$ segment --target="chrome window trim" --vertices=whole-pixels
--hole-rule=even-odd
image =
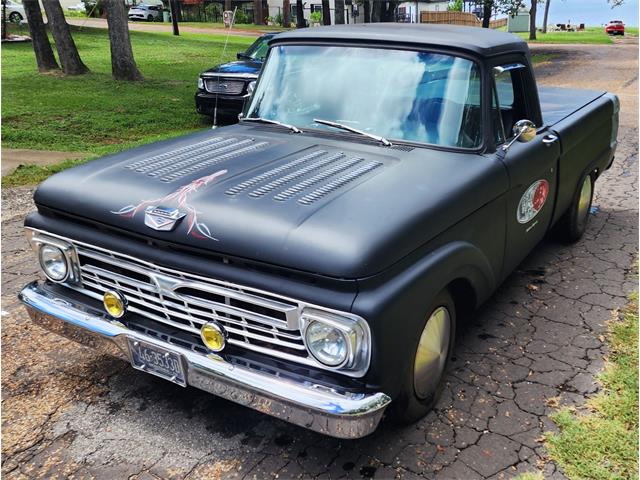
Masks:
[[[361,317],[355,314],[328,308],[271,292],[226,281],[206,277],[166,267],[125,254],[31,227],[26,227],[27,236],[31,242],[34,237],[50,237],[67,243],[72,246],[73,253],[70,257],[80,279],[80,265],[77,249],[80,248],[84,256],[87,249],[98,251],[122,261],[123,266],[133,271],[137,269],[140,273],[149,274],[145,267],[152,271],[154,278],[165,279],[172,276],[182,277],[185,281],[180,280],[180,287],[190,285],[192,281],[200,287],[210,287],[215,292],[216,288],[224,289],[224,295],[234,294],[241,300],[270,308],[280,300],[285,304],[293,304],[297,307],[285,312],[286,322],[269,322],[275,326],[298,332],[305,343],[301,319],[304,310],[311,311],[315,310],[347,319],[362,328],[361,340],[362,344],[358,362],[352,365],[332,367],[325,365],[315,359],[304,345],[308,357],[304,358],[279,351],[229,339],[227,343],[239,345],[243,348],[304,365],[338,373],[355,378],[362,377],[369,369],[371,358],[371,333],[368,323]],[[83,287],[82,281],[73,283],[67,281],[61,284],[101,301],[99,295]],[[139,314],[144,311],[130,304],[128,310]],[[259,294],[270,298],[260,298],[262,303],[257,303],[256,298]],[[185,329],[186,325],[179,325],[184,331],[192,331]],[[265,318],[258,321],[266,324]],[[259,315],[253,311],[251,315]],[[91,283],[87,279],[87,286]],[[168,324],[166,318],[163,322]],[[272,304],[269,299],[274,299]]]

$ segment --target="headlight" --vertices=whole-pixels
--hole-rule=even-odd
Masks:
[[[62,250],[56,246],[44,244],[41,247],[39,251],[39,260],[42,270],[48,278],[55,282],[62,282],[67,278],[69,270],[66,258]]]
[[[320,365],[333,370],[338,370],[342,373],[356,377],[364,375],[369,366],[371,346],[370,332],[367,323],[359,316],[346,313],[336,313],[306,306],[300,317],[300,326],[305,345],[309,353]]]
[[[204,84],[204,80],[200,77],[199,76],[197,83],[198,90],[199,89],[204,90],[205,88]]]
[[[347,358],[349,352],[348,343],[343,332],[336,328],[326,324],[314,320],[306,329],[306,343],[310,353],[320,362],[329,366],[337,366],[342,364]]]

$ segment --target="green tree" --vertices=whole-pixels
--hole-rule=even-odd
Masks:
[[[453,2],[449,4],[447,10],[450,11],[460,11],[460,13],[463,9],[463,1],[461,0],[454,0]]]

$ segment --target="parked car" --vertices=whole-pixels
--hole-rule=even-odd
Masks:
[[[4,0],[3,3],[4,5],[6,18],[10,21],[14,23],[18,23],[24,20],[26,20],[26,16],[23,5],[12,0]]]
[[[86,7],[85,3],[81,2],[77,3],[77,4],[66,7],[69,11],[85,12],[86,11]]]
[[[610,35],[624,35],[625,33],[625,27],[623,22],[619,20],[613,20],[608,23],[605,27],[605,32]]]
[[[237,60],[214,67],[200,74],[195,95],[196,110],[201,114],[214,117],[217,107],[217,119],[223,118],[227,121],[237,121],[237,115],[241,112],[248,94],[251,82],[257,79],[268,49],[268,42],[278,33],[270,33],[261,36],[245,51],[237,54]]]
[[[156,21],[162,19],[162,13],[163,7],[160,5],[152,5],[140,4],[129,9],[128,16],[129,20],[137,20]]]
[[[57,174],[38,186],[34,199],[38,210],[25,218],[26,231],[47,280],[27,284],[19,295],[33,321],[49,330],[125,358],[135,368],[183,386],[190,385],[307,428],[337,437],[358,438],[375,430],[385,411],[406,422],[423,417],[440,397],[459,322],[484,302],[552,228],[564,241],[577,241],[587,229],[594,188],[600,175],[612,165],[617,145],[619,102],[615,95],[601,91],[537,87],[527,43],[504,31],[443,25],[396,25],[383,23],[301,29],[273,37],[267,59],[240,124],[195,133],[118,153]]]

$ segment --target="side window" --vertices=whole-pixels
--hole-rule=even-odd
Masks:
[[[524,84],[524,75],[527,69],[523,64],[512,64],[504,65],[494,68],[494,85],[492,99],[492,117],[494,124],[494,138],[497,145],[503,143],[513,135],[512,130],[515,123],[520,120],[529,118],[527,114]]]

